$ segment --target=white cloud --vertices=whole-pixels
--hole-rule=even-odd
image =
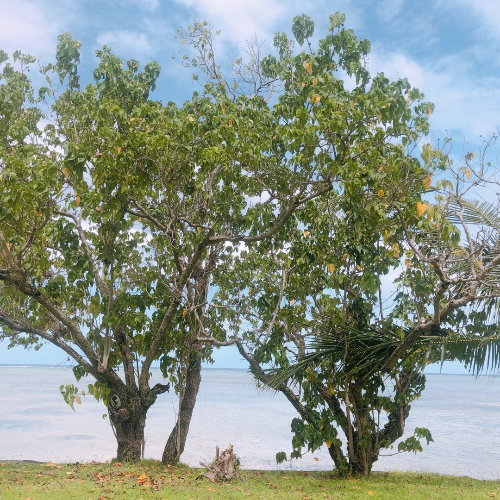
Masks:
[[[378,3],[376,10],[377,15],[382,21],[389,22],[399,15],[404,4],[404,0],[383,0]]]
[[[221,29],[223,38],[228,38],[242,46],[246,40],[252,39],[256,33],[261,40],[265,38],[269,40],[275,30],[275,26],[288,10],[288,4],[282,1],[256,0],[251,2],[245,1],[223,0],[176,0],[193,9],[200,17],[209,19],[217,29]]]
[[[450,9],[456,9],[461,6],[466,11],[471,22],[471,29],[479,29],[483,35],[485,31],[497,38],[500,34],[500,5],[498,0],[441,0],[441,3]],[[475,15],[479,17],[481,22],[480,24],[473,19],[471,15]]]
[[[34,55],[38,57],[42,56],[53,55],[55,48],[55,43],[56,37],[59,32],[58,25],[54,17],[50,16],[50,12],[44,9],[36,2],[20,0],[14,2],[6,0],[0,0],[1,23],[0,36],[0,49],[5,51],[10,55],[16,50],[20,50],[25,53]]]
[[[146,57],[151,55],[153,51],[153,45],[146,34],[142,33],[138,33],[131,31],[121,30],[100,34],[97,38],[97,44],[101,46],[106,45],[112,48],[114,53],[120,54],[121,53],[126,54],[127,59],[132,57],[141,58]]]
[[[475,78],[473,68],[468,65],[466,61],[457,56],[449,57],[436,60],[431,67],[424,67],[408,56],[399,52],[389,53],[382,53],[374,50],[370,58],[370,67],[373,73],[382,71],[391,79],[407,77],[411,85],[420,89],[425,95],[425,99],[436,103],[436,109],[434,114],[431,118],[431,127],[443,138],[445,129],[450,131],[454,130],[464,134],[470,141],[481,135],[489,136],[496,131],[500,124],[500,78],[494,77],[484,78],[479,81]]]

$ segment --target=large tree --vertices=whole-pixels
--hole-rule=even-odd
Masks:
[[[482,344],[494,330],[494,324],[482,325],[488,314],[473,308],[487,298],[493,305],[499,293],[497,278],[499,260],[496,252],[498,227],[491,227],[476,239],[462,208],[470,216],[473,205],[464,198],[471,169],[453,172],[445,154],[427,144],[419,146],[420,134],[426,135],[432,105],[418,102],[423,96],[403,79],[392,83],[381,74],[371,79],[361,65],[357,85],[349,92],[331,70],[347,63],[337,47],[347,40],[366,55],[366,46],[343,28],[341,16],[332,16],[331,33],[319,42],[319,50],[314,52],[308,39],[314,31],[311,21],[304,16],[294,19],[294,34],[298,43],[308,41],[309,52],[294,53],[286,36],[280,33],[275,40],[280,56],[263,60],[264,73],[279,79],[285,89],[275,108],[284,124],[300,122],[306,136],[310,130],[308,147],[294,151],[309,162],[330,163],[336,182],[333,190],[320,199],[312,200],[295,213],[290,225],[272,241],[246,247],[214,280],[220,288],[214,299],[219,317],[231,325],[226,343],[234,342],[258,381],[282,392],[300,414],[293,422],[293,459],[301,456],[304,447],[312,451],[325,443],[338,470],[369,473],[381,450],[392,446],[403,434],[412,401],[421,395],[425,382],[422,370],[427,362],[454,357],[481,367],[486,352],[496,352],[494,343]],[[432,439],[427,429],[417,428],[414,435],[398,446],[401,451],[421,449],[420,438]],[[399,276],[397,296],[383,299],[390,285],[384,275]],[[308,114],[302,110],[306,99],[321,106],[310,106]],[[492,222],[485,215],[472,220],[473,224]],[[266,370],[270,365],[279,372],[273,378]],[[476,339],[458,335],[475,332]],[[477,348],[490,345],[490,351]]]
[[[200,357],[211,354],[197,339],[204,322],[204,311],[212,271],[233,252],[231,244],[267,240],[284,227],[298,207],[333,188],[327,165],[312,165],[300,170],[289,157],[289,140],[276,139],[284,127],[261,96],[229,98],[227,86],[208,84],[181,107],[149,98],[161,68],[155,63],[148,63],[141,72],[137,60],[124,63],[106,47],[99,51],[93,82],[81,88],[78,73],[80,44],[67,34],[60,36],[56,63],[41,69],[50,84],[35,93],[27,74],[34,57],[14,53],[17,70],[2,51],[0,82],[0,320],[1,336],[10,340],[10,345],[38,346],[45,341],[54,344],[76,362],[75,376],[92,375],[96,381],[89,389],[106,403],[117,440],[119,461],[140,459],[146,414],[158,396],[169,389],[167,382],[150,387],[150,366],[158,360],[164,374],[178,384],[181,397],[179,419],[163,455],[166,461],[178,460],[184,443],[200,380]],[[70,404],[77,398],[74,387],[63,391]],[[251,206],[251,200],[265,196],[267,203]]]

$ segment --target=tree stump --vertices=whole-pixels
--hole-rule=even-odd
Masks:
[[[216,457],[212,463],[205,467],[209,470],[203,475],[213,482],[223,482],[232,480],[234,478],[238,479],[239,475],[237,470],[239,466],[239,459],[234,454],[232,445],[230,444],[226,450],[224,450],[219,456],[219,447],[216,448]]]

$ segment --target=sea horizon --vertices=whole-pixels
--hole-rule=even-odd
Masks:
[[[11,389],[0,392],[0,460],[31,460],[43,462],[68,463],[111,460],[116,454],[116,443],[109,424],[104,418],[106,407],[87,394],[80,405],[75,404],[75,412],[65,404],[58,386],[71,383],[82,389],[94,380],[89,376],[76,383],[70,365],[46,365],[0,364],[0,380]],[[290,453],[292,435],[289,423],[298,415],[281,393],[260,390],[248,369],[207,367],[202,370],[202,382],[190,429],[182,462],[194,467],[213,459],[216,446],[223,448],[232,443],[244,469],[313,470],[333,470],[333,464],[325,446],[301,459],[279,465],[275,461],[276,452]],[[495,433],[500,416],[500,387],[495,379],[451,374],[429,374],[426,389],[419,400],[413,403],[404,438],[408,437],[416,427],[427,427],[431,432],[435,442],[424,446],[424,453],[406,453],[395,456],[383,456],[374,464],[374,471],[394,470],[462,475],[483,479],[500,479],[500,432]],[[160,459],[168,436],[174,425],[178,400],[173,391],[161,396],[147,414],[145,458]],[[152,384],[163,380],[158,367],[152,370]],[[380,455],[389,455],[397,451],[397,444],[394,450],[383,450]]]

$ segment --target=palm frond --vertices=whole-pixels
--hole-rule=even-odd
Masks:
[[[364,378],[379,370],[384,363],[401,342],[397,331],[392,331],[382,334],[371,331],[359,331],[351,330],[332,331],[309,345],[308,349],[314,351],[305,355],[296,363],[284,370],[280,371],[275,370],[268,384],[270,388],[277,389],[283,384],[292,380],[296,381],[308,369],[320,369],[328,364],[335,367],[335,371],[338,375],[351,376],[362,371]],[[420,337],[406,353],[405,359],[421,349],[427,347],[425,355],[421,363],[423,369],[427,361],[429,350],[433,348],[441,350],[441,363],[446,359],[458,360],[476,376],[483,373],[500,374],[500,335],[492,335],[488,337],[477,337],[471,336],[457,338],[453,337],[427,336]]]
[[[377,371],[387,358],[401,342],[400,333],[408,333],[400,328],[382,333],[374,331],[361,331],[350,328],[335,328],[307,346],[309,352],[296,363],[282,371],[275,371],[269,386],[276,389],[282,384],[290,380],[295,380],[308,369],[327,364],[334,367],[336,373],[345,376],[351,376],[362,371],[366,374]]]
[[[453,207],[458,211],[463,211],[463,218],[465,223],[475,225],[489,227],[498,231],[500,231],[500,218],[498,208],[495,204],[485,201],[481,202],[474,200],[457,199],[449,205]],[[457,213],[452,212],[448,217],[454,224],[461,223]]]

